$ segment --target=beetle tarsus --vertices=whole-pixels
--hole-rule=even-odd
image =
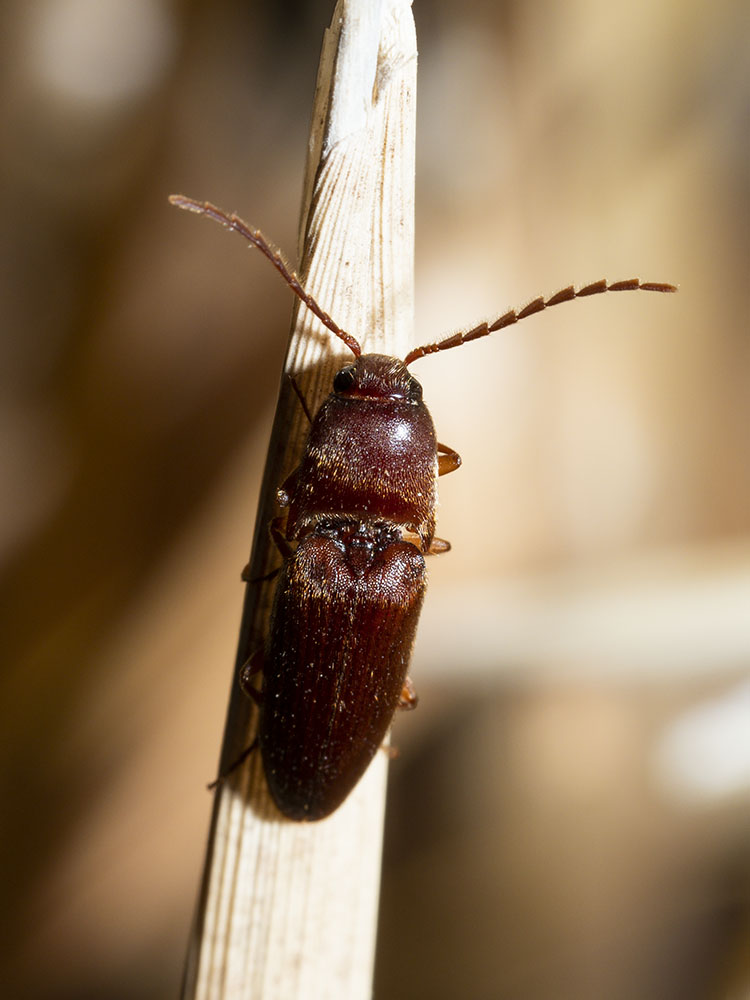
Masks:
[[[258,745],[258,738],[256,737],[248,747],[224,770],[219,775],[216,779],[207,785],[207,790],[213,790],[223,784],[230,775],[236,771]]]

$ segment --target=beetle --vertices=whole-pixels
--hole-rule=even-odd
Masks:
[[[286,514],[272,520],[270,534],[285,559],[276,588],[267,642],[241,669],[240,685],[259,706],[258,740],[232,765],[232,770],[258,743],[270,794],[281,812],[292,820],[320,820],[336,810],[352,791],[383,742],[397,708],[414,708],[417,700],[407,672],[426,585],[425,555],[448,551],[450,544],[434,536],[438,477],[458,469],[462,461],[455,451],[439,443],[417,379],[407,369],[421,357],[478,339],[561,302],[608,291],[639,290],[673,292],[676,286],[633,279],[611,283],[603,280],[577,289],[570,285],[549,298],[537,297],[520,311],[510,310],[494,321],[411,350],[403,360],[378,354],[363,354],[359,341],[341,328],[317,303],[261,233],[211,204],[173,194],[173,205],[206,216],[241,235],[270,260],[292,290],[331,332],[346,344],[355,358],[335,375],[331,392],[313,418],[301,462],[277,491],[277,500]],[[263,678],[260,692],[254,685],[259,671]]]

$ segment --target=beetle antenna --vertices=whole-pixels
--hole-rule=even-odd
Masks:
[[[541,296],[531,301],[519,311],[511,309],[491,324],[484,322],[465,333],[455,333],[440,341],[416,348],[409,352],[403,361],[406,366],[426,355],[456,347],[504,328],[552,306],[578,298],[613,291],[626,291],[641,290],[668,293],[677,292],[677,286],[668,283],[642,282],[637,278],[609,283],[604,279],[584,286],[576,290],[572,284],[546,299]]]
[[[203,215],[238,233],[263,253],[281,275],[292,290],[315,316],[334,334],[345,343],[356,357],[361,357],[361,347],[356,339],[338,326],[335,322],[317,303],[313,296],[306,292],[294,271],[286,264],[280,250],[270,245],[260,231],[251,227],[235,214],[229,214],[209,202],[201,202],[185,196],[176,194],[169,196],[170,203],[182,209]]]

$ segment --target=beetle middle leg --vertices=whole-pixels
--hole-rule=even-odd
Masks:
[[[437,445],[438,461],[438,476],[442,476],[457,470],[461,466],[462,462],[460,455],[454,450],[438,441]],[[444,553],[451,550],[451,544],[446,540],[435,537],[433,537],[429,547],[425,554],[431,555]]]
[[[417,707],[419,699],[414,687],[413,683],[409,677],[406,676],[397,705],[397,709],[405,711],[412,711]],[[394,760],[400,756],[400,752],[398,747],[391,744],[388,745],[384,744],[380,747],[386,754],[389,760]]]
[[[446,540],[433,536],[429,546],[423,555],[433,555],[445,553],[451,550],[451,543]],[[421,550],[420,536],[415,532],[404,530],[402,536],[404,540],[414,545]]]
[[[410,711],[416,708],[419,700],[412,681],[409,677],[406,677],[403,686],[397,705],[398,709]]]
[[[260,707],[262,703],[262,693],[254,686],[253,679],[263,670],[263,649],[261,646],[251,655],[241,668],[239,674],[239,684],[244,694],[252,700]]]
[[[444,539],[433,537],[429,547],[425,554],[428,555],[441,554],[451,550],[451,543]]]
[[[250,563],[246,564],[241,573],[241,578],[242,582],[255,584],[270,581],[276,577],[281,570],[282,567],[278,567],[261,576],[256,576],[254,577],[250,575]]]
[[[269,534],[275,546],[286,561],[292,554],[294,550],[288,543],[284,530],[285,515],[281,515],[272,519],[268,527]],[[271,580],[280,572],[281,567],[275,568],[263,576],[255,577],[250,576],[250,565],[249,563],[242,569],[241,578],[245,583],[259,583]]]

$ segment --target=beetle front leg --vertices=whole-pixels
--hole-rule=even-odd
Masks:
[[[439,443],[437,444],[438,462],[438,476],[442,476],[456,470],[461,466],[462,462],[460,455],[448,446]]]
[[[289,474],[281,485],[276,489],[276,499],[280,507],[288,507],[291,501],[291,497],[295,491],[299,470],[297,467]]]
[[[311,411],[303,394],[295,376],[289,373],[288,378],[301,406],[309,424],[312,425],[314,419]]]

